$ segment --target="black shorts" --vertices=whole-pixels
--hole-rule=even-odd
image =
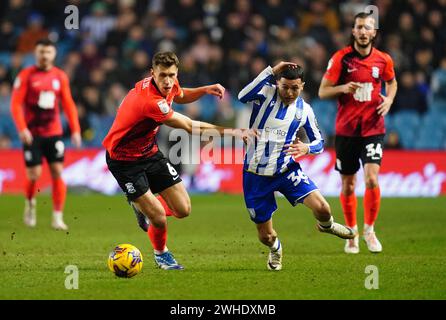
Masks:
[[[382,156],[383,156],[384,135],[373,135],[375,136],[361,137],[335,136],[335,140],[336,160],[335,169],[342,174],[349,175],[355,174],[360,169],[360,160],[363,165],[367,163],[374,163],[381,165]]]
[[[30,146],[26,145],[23,146],[25,163],[27,167],[31,167],[42,164],[42,156],[45,157],[48,163],[59,162],[64,162],[64,153],[65,149],[63,141],[61,136],[43,137],[34,136],[32,144]]]
[[[135,161],[123,161],[111,159],[107,151],[106,156],[106,161],[109,169],[117,181],[119,185],[130,201],[134,200],[146,193],[150,189],[152,193],[158,193],[182,181],[178,173],[159,150],[155,155],[149,158]]]

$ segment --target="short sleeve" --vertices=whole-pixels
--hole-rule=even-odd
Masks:
[[[342,56],[341,52],[337,51],[331,58],[328,63],[328,65],[325,74],[324,73],[324,78],[335,84],[337,83],[342,71]]]
[[[172,108],[165,99],[158,99],[151,102],[150,102],[147,108],[146,115],[148,117],[156,121],[157,122],[163,122],[171,118],[174,112]]]
[[[386,61],[386,64],[383,72],[382,79],[384,81],[390,81],[394,79],[395,77],[394,64],[392,59],[389,54],[384,54],[384,57]]]

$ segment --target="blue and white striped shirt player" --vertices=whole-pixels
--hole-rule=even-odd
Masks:
[[[252,105],[252,112],[249,125],[249,129],[258,129],[261,134],[259,138],[254,139],[254,143],[248,143],[244,164],[244,170],[263,176],[275,176],[286,171],[295,162],[292,156],[285,153],[286,149],[284,145],[292,143],[296,139],[299,129],[303,127],[309,140],[309,154],[320,154],[323,150],[323,140],[313,111],[310,105],[304,101],[301,97],[298,97],[295,102],[288,106],[284,105],[280,98],[273,73],[272,69],[269,65],[250,83],[246,87],[239,92],[238,99],[243,103],[247,103]]]

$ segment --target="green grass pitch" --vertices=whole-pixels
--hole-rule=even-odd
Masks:
[[[27,229],[22,222],[23,199],[19,196],[0,195],[0,299],[286,299],[446,299],[446,198],[404,199],[384,199],[376,229],[385,250],[380,254],[370,254],[362,241],[360,255],[347,255],[343,253],[344,240],[317,232],[312,214],[302,205],[293,208],[283,199],[278,199],[279,209],[274,216],[274,224],[283,244],[284,252],[283,271],[271,272],[266,269],[267,250],[257,239],[255,228],[245,209],[242,197],[219,194],[192,196],[192,215],[184,220],[169,218],[169,232],[168,247],[185,267],[185,271],[164,271],[155,268],[147,236],[137,226],[133,213],[122,196],[109,197],[98,195],[75,195],[69,194],[65,212],[66,222],[70,227],[69,233],[50,229],[51,198],[44,195],[38,197],[38,216],[36,229]],[[109,251],[119,243],[131,243],[142,251],[144,258],[143,271],[132,279],[117,279],[108,269],[106,263]],[[66,265],[76,265],[79,270],[79,289],[67,290],[64,284],[67,276],[64,272]],[[378,267],[379,290],[367,290],[364,285],[367,275],[364,271],[369,264]],[[343,221],[338,198],[329,198],[336,221]],[[358,210],[359,221],[362,226],[362,205]]]

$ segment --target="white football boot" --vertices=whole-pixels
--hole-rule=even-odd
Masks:
[[[359,236],[358,234],[352,239],[347,239],[346,242],[344,249],[344,252],[350,254],[358,254],[360,250],[359,247]]]
[[[274,251],[272,250],[271,249],[268,257],[267,268],[270,270],[278,271],[282,269],[282,246],[279,239],[279,245],[278,249]]]
[[[35,199],[31,199],[31,200],[26,199],[25,201],[24,218],[24,223],[29,227],[35,227],[36,225],[36,201]]]
[[[66,231],[68,230],[68,226],[64,223],[63,218],[63,214],[61,213],[53,213],[53,216],[51,226],[56,230],[61,230]]]
[[[376,236],[375,232],[371,231],[367,232],[366,231],[363,235],[363,238],[367,245],[369,251],[373,253],[380,253],[382,250],[382,246],[380,242]]]
[[[317,227],[320,232],[332,234],[337,236],[343,239],[352,239],[356,236],[357,232],[356,232],[351,228],[335,222],[332,222],[332,225],[329,227],[325,227],[317,223]]]

